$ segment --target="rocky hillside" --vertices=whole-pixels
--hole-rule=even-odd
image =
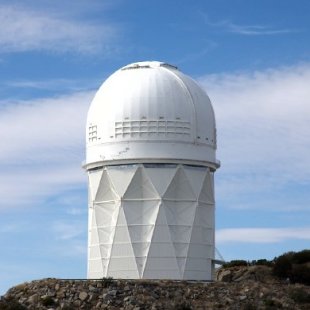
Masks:
[[[270,268],[265,266],[251,266],[249,267],[239,267],[227,268],[219,270],[217,275],[218,281],[211,283],[206,283],[179,281],[116,280],[108,279],[82,281],[84,280],[71,280],[45,279],[21,284],[10,289],[0,300],[0,309],[83,309],[162,309],[248,309],[310,309],[310,287],[299,284],[292,284],[273,278]]]

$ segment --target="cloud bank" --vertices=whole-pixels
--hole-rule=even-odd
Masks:
[[[50,12],[19,5],[3,4],[0,7],[0,52],[48,51],[57,52],[69,52],[85,54],[91,54],[99,52],[103,52],[110,53],[112,43],[118,32],[117,27],[107,22],[94,23],[69,16],[60,15],[60,10],[57,15]]]
[[[238,243],[276,243],[285,241],[289,239],[310,240],[310,228],[302,228],[242,228],[222,229],[218,230],[216,236],[216,240],[218,244],[229,243],[235,242]]]
[[[200,79],[200,81],[210,96],[216,113],[218,132],[218,157],[222,162],[222,166],[218,173],[219,183],[217,189],[217,195],[231,197],[240,194],[249,194],[266,192],[285,188],[289,184],[299,186],[310,184],[310,87],[310,64],[303,64],[292,67],[286,67],[251,73],[225,74],[207,76]]]
[[[24,101],[9,102],[5,101],[0,102],[0,138],[3,146],[0,150],[0,209],[29,206],[43,201],[52,195],[56,195],[67,190],[85,186],[86,178],[80,165],[84,159],[84,143],[86,116],[88,107],[95,92],[80,92],[55,98],[49,98]]]

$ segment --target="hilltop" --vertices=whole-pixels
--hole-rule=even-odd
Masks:
[[[266,266],[234,266],[220,269],[217,274],[218,281],[210,283],[160,280],[115,280],[107,278],[100,280],[76,280],[44,279],[18,285],[10,289],[0,301],[0,309],[12,310],[33,309],[127,309],[141,310],[146,309],[236,309],[310,309],[310,286],[296,283],[292,284],[274,277],[272,273],[272,267]]]

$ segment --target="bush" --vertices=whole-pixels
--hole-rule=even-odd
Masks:
[[[265,259],[257,259],[259,260],[255,260],[251,261],[250,265],[257,266],[266,266],[271,267],[273,266],[273,262],[271,261],[269,261]]]
[[[279,277],[280,278],[287,278],[291,276],[292,265],[291,261],[291,257],[289,253],[288,254],[284,254],[275,259],[273,269],[273,274]]]
[[[292,289],[289,293],[289,297],[295,301],[297,303],[310,303],[310,294],[305,291],[304,289],[300,288],[294,288],[296,289]]]
[[[19,302],[11,298],[7,298],[9,299],[4,299],[0,300],[0,310],[26,310],[27,308],[19,303]]]
[[[103,287],[107,288],[108,287],[110,286],[113,281],[113,278],[111,277],[103,277],[102,280]]]
[[[183,302],[176,304],[174,308],[176,310],[192,310],[192,309],[191,305],[187,302]]]
[[[49,296],[44,297],[41,301],[42,305],[47,306],[51,306],[55,305],[55,302],[53,298]]]
[[[310,267],[309,267],[305,264],[301,264],[303,265],[294,265],[292,266],[291,277],[292,282],[302,283],[308,285],[310,285]]]
[[[281,309],[282,307],[281,303],[279,303],[279,302],[272,299],[266,299],[264,300],[265,310],[272,310]]]
[[[248,262],[244,260],[233,260],[227,263],[223,264],[223,267],[231,267],[244,266],[248,266]]]
[[[292,258],[292,263],[297,264],[304,264],[310,262],[310,250],[305,250],[295,253],[294,254]]]
[[[306,265],[310,262],[310,250],[304,250],[296,253],[294,252],[289,252],[282,255],[274,259],[273,274],[280,278],[289,278],[293,283],[297,283],[310,284],[310,267]]]

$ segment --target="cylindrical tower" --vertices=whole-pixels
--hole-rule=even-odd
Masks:
[[[100,278],[104,277],[127,278],[211,280],[213,272],[214,248],[214,215],[215,211],[214,190],[214,172],[220,166],[216,158],[216,132],[214,112],[208,96],[197,83],[173,66],[165,63],[152,61],[129,64],[112,74],[102,85],[94,97],[88,113],[86,133],[87,147],[85,167],[89,178],[89,220],[88,243],[88,278]]]

